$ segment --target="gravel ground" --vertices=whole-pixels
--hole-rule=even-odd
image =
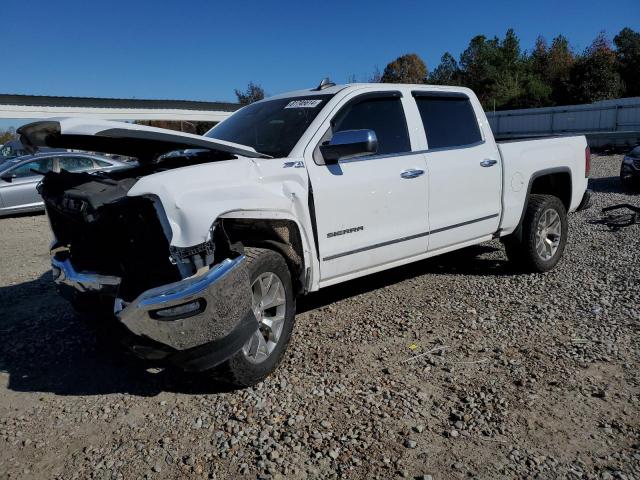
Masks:
[[[624,201],[640,206],[640,196],[621,193],[617,177],[621,156],[594,156],[592,178],[596,208],[570,216],[570,236],[564,259],[552,273],[528,276],[511,270],[497,241],[328,289],[300,301],[292,346],[279,371],[255,388],[235,391],[176,372],[147,370],[101,346],[53,290],[48,269],[49,230],[44,215],[0,219],[0,431],[0,478],[352,478],[492,478],[543,477],[640,479],[640,342],[640,224],[614,233],[598,223],[599,207]]]

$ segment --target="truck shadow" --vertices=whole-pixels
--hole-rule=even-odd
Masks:
[[[170,370],[148,369],[140,362],[123,354],[108,343],[97,338],[95,332],[75,315],[70,306],[56,294],[49,272],[35,280],[0,288],[0,334],[3,340],[0,344],[0,372],[8,375],[7,389],[19,392],[48,392],[60,395],[97,395],[113,393],[125,393],[141,396],[154,396],[164,391],[191,393],[218,393],[232,390],[227,386],[212,380],[204,381],[189,374]]]
[[[1,217],[0,218],[0,219],[17,218],[26,217],[30,217],[34,216],[34,217],[46,215],[44,210],[38,210],[40,211],[23,212],[8,214]]]
[[[18,392],[47,392],[64,396],[122,393],[148,397],[167,391],[191,394],[212,394],[233,391],[229,386],[201,376],[172,370],[148,369],[140,362],[123,354],[97,338],[93,330],[76,317],[69,305],[56,294],[49,271],[37,279],[14,285],[0,287],[0,333],[3,340],[0,344],[0,372],[8,376],[7,389]],[[435,274],[512,275],[503,258],[479,258],[479,256],[496,252],[498,248],[491,245],[480,245],[456,252],[345,283],[335,287],[330,287],[300,300],[298,307],[299,313],[324,306],[341,299],[389,286],[417,276]]]
[[[328,305],[340,300],[390,286],[406,280],[425,275],[465,275],[488,276],[511,276],[520,273],[512,269],[504,254],[483,259],[482,255],[493,254],[502,250],[497,244],[476,245],[428,259],[388,270],[326,288],[299,299],[296,312],[301,313]]]
[[[625,193],[620,180],[620,176],[612,176],[610,177],[590,178],[588,183],[588,187],[595,192],[608,193]]]

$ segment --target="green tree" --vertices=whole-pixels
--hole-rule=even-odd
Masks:
[[[245,91],[235,89],[235,94],[239,103],[242,105],[247,105],[256,102],[265,98],[265,92],[261,86],[250,81]]]
[[[511,71],[518,71],[521,67],[521,52],[519,39],[516,35],[514,30],[510,28],[506,32],[505,37],[500,43],[500,52],[499,59],[502,65],[501,66]]]
[[[518,100],[518,108],[525,108],[549,106],[553,103],[551,97],[553,89],[548,77],[549,65],[549,49],[546,41],[541,35],[537,39],[533,50],[529,56],[523,56],[524,71],[523,84],[523,91]]]
[[[526,63],[525,58],[522,54],[519,40],[513,29],[508,29],[503,40],[500,42],[495,59],[496,63],[495,67],[496,75],[495,82],[492,89],[492,95],[497,108],[513,108],[521,105],[521,100],[525,95],[525,88],[527,81]]]
[[[628,28],[624,28],[613,38],[617,49],[616,53],[619,66],[620,75],[625,87],[624,96],[640,96],[640,33]]]
[[[429,83],[437,85],[452,85],[460,83],[460,70],[457,62],[453,56],[448,52],[446,52],[441,58],[440,63],[437,68],[431,72],[428,78]]]
[[[571,91],[573,101],[577,103],[589,103],[606,99],[618,98],[623,93],[623,88],[619,73],[616,54],[612,49],[609,40],[601,32],[575,63],[571,71]]]
[[[420,83],[424,83],[428,75],[427,67],[423,60],[415,53],[411,53],[400,56],[386,66],[380,80],[385,83],[410,83],[415,84]]]
[[[548,82],[542,77],[532,72],[524,73],[522,80],[520,95],[512,100],[510,104],[503,106],[506,108],[532,108],[550,106],[552,103],[551,99],[552,89]]]
[[[490,109],[494,108],[494,91],[499,72],[499,68],[497,59],[499,55],[499,41],[497,37],[489,40],[483,35],[477,35],[471,39],[467,48],[461,53],[459,62],[461,73],[462,83],[466,86],[474,90],[484,107]]]

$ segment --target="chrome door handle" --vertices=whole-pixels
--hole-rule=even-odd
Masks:
[[[401,172],[400,176],[405,179],[410,179],[415,178],[424,174],[425,172],[424,170],[418,169],[408,169]]]
[[[497,164],[497,160],[493,159],[486,159],[482,161],[481,160],[480,165],[483,167],[490,167],[496,164]]]

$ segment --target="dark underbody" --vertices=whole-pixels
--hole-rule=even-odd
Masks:
[[[40,188],[55,238],[56,259],[70,261],[75,270],[120,278],[116,296],[127,304],[136,304],[136,299],[143,293],[154,288],[182,281],[186,273],[177,264],[153,200],[145,197],[128,197],[127,194],[140,177],[159,171],[184,166],[184,159],[178,158],[154,165],[146,165],[103,174],[74,173],[66,172],[46,174]],[[83,317],[100,326],[99,331],[122,344],[136,356],[156,364],[179,367],[186,370],[204,370],[219,364],[239,350],[256,328],[256,321],[250,309],[243,310],[244,302],[237,299],[249,291],[238,287],[230,294],[216,297],[221,305],[236,302],[235,308],[231,305],[221,309],[212,304],[207,307],[205,320],[197,320],[207,328],[192,330],[199,323],[194,319],[189,319],[189,334],[202,338],[202,343],[195,342],[188,348],[176,347],[175,338],[184,339],[185,320],[159,322],[158,329],[146,334],[137,332],[135,325],[125,324],[114,315],[115,293],[61,291]],[[221,240],[215,249],[221,259],[240,255],[238,251],[230,252],[228,242]],[[168,331],[172,341],[162,342],[153,339],[159,331]],[[221,311],[232,312],[225,316],[218,315]]]
[[[126,301],[131,301],[139,294],[151,288],[180,280],[182,276],[177,266],[170,261],[169,241],[160,221],[152,200],[144,197],[127,197],[127,193],[140,178],[155,173],[185,166],[229,158],[213,154],[200,156],[174,157],[158,163],[148,163],[132,168],[97,174],[61,172],[51,172],[46,174],[40,187],[57,245],[67,247],[71,261],[77,270],[117,276],[122,279],[119,296]]]

